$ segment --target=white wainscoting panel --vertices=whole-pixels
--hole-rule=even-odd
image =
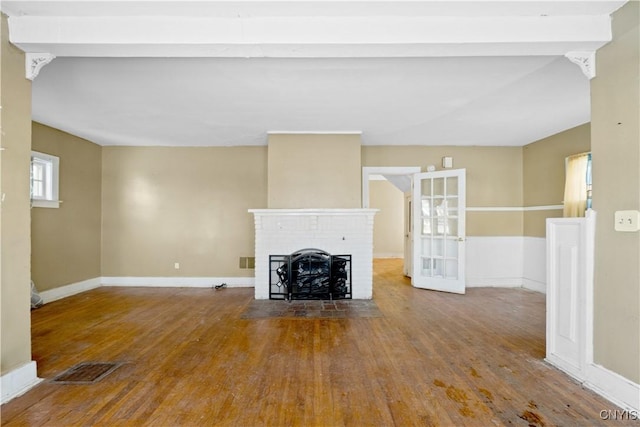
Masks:
[[[586,362],[586,295],[587,289],[586,278],[586,220],[582,218],[547,219],[547,282],[548,286],[547,299],[547,360],[567,371],[579,375],[584,371]]]
[[[585,218],[559,218],[547,219],[547,361],[575,378],[586,386],[617,405],[636,414],[640,411],[640,385],[594,362],[593,355],[593,280],[595,241],[596,211],[588,210]]]
[[[523,237],[523,287],[537,292],[546,293],[546,239],[543,237]]]
[[[523,260],[524,249],[522,236],[491,236],[487,237],[469,236],[466,241],[466,287],[523,287]]]

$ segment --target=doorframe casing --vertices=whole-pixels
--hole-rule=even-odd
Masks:
[[[402,167],[362,167],[362,208],[369,208],[370,204],[370,198],[369,181],[373,176],[382,175],[408,175],[412,176],[416,173],[420,173],[422,171],[420,166],[412,166],[406,167],[400,166]]]

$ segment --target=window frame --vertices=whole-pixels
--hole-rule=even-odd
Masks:
[[[59,157],[53,155],[31,150],[30,177],[30,193],[31,207],[52,208],[59,208],[60,201],[59,198]],[[33,193],[33,167],[34,159],[45,164],[46,164],[51,166],[45,169],[44,177],[43,181],[46,186],[50,187],[50,194],[45,197],[34,198]]]

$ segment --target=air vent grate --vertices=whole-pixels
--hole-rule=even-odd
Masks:
[[[55,377],[51,382],[66,384],[89,384],[98,382],[117,369],[122,363],[100,362],[83,362],[72,367]]]

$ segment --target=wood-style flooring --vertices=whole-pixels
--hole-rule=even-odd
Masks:
[[[618,408],[545,363],[545,295],[520,289],[470,288],[465,296],[413,289],[401,273],[401,263],[396,260],[375,260],[374,299],[382,317],[316,318],[241,318],[253,298],[253,288],[204,289],[103,287],[45,305],[32,313],[32,351],[43,383],[1,407],[2,426],[140,425],[163,426],[263,426],[538,426],[613,425],[600,419],[600,411]],[[91,384],[57,384],[50,379],[78,363],[91,361],[124,363],[101,381]],[[639,425],[628,420],[614,425]]]

